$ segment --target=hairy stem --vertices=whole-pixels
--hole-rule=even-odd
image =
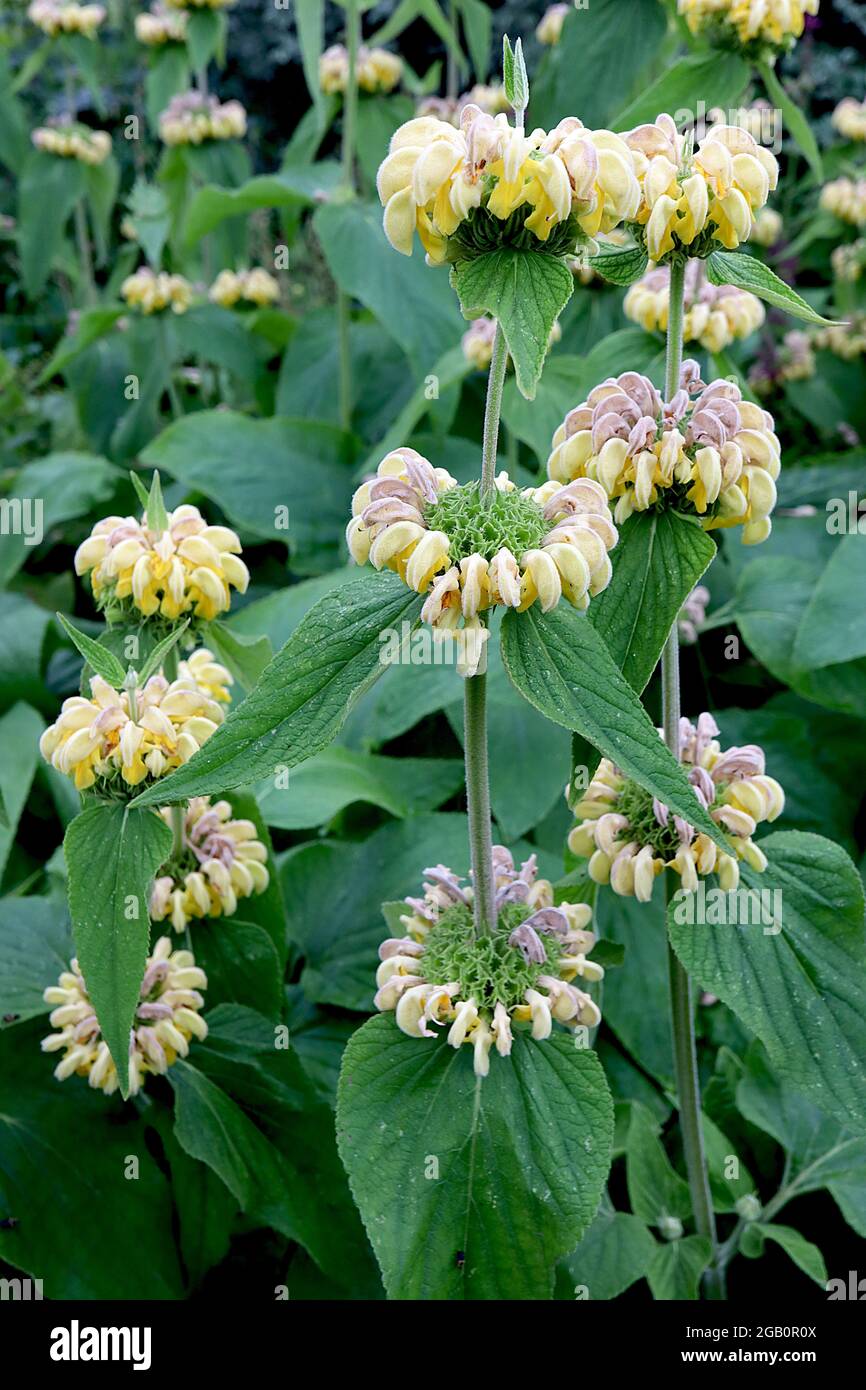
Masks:
[[[672,261],[670,268],[669,306],[667,336],[665,380],[665,400],[670,401],[678,389],[682,362],[685,272],[687,262],[683,259]]]
[[[355,176],[355,156],[358,94],[357,87],[357,59],[361,35],[361,21],[358,0],[347,0],[346,7],[345,42],[348,60],[347,82],[343,105],[342,156],[342,169],[344,189],[347,196],[352,196],[356,193]],[[353,392],[351,355],[349,338],[351,318],[349,297],[343,290],[337,289],[339,398],[340,425],[345,431],[351,428]]]
[[[508,356],[504,333],[501,324],[497,323],[488,378],[483,434],[481,493],[482,498],[490,499],[493,495],[502,399]]]
[[[486,694],[486,673],[465,678],[464,687],[464,748],[471,865],[473,873],[475,930],[477,937],[492,932],[496,923],[495,898],[492,861],[492,842],[488,763],[488,748]]]

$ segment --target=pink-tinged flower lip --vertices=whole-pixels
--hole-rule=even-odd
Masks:
[[[566,937],[569,931],[568,917],[561,909],[554,907],[542,907],[525,920],[522,925],[531,927],[535,930],[562,939]]]
[[[519,949],[526,963],[543,964],[547,959],[547,954],[543,944],[534,928],[529,922],[525,921],[512,931],[508,939],[508,945]]]
[[[439,865],[423,869],[424,878],[428,878],[445,892],[453,901],[465,904],[468,900],[465,891],[461,886],[456,875],[444,865]]]

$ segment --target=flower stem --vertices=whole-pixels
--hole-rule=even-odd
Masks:
[[[503,390],[508,357],[504,334],[501,324],[497,322],[489,371],[483,433],[481,488],[482,499],[491,499],[495,486],[495,471]]]
[[[493,879],[491,818],[488,767],[488,748],[486,694],[486,674],[482,673],[464,679],[464,749],[471,862],[474,892],[474,916],[476,936],[492,933],[496,923],[495,892]]]
[[[724,1274],[719,1264],[715,1220],[704,1148],[701,1114],[701,1100],[694,1026],[694,993],[691,979],[668,942],[668,958],[675,1079],[683,1147],[696,1231],[710,1242],[711,1261],[704,1278],[705,1295],[711,1299],[725,1299]],[[681,716],[678,627],[675,619],[661,657],[663,733],[666,745],[678,762],[680,754],[680,720]],[[671,263],[665,382],[665,400],[670,401],[679,387],[682,354],[685,259]],[[672,876],[667,885],[668,901],[673,895],[675,886]]]
[[[345,44],[347,51],[348,65],[347,82],[343,105],[342,154],[342,170],[345,195],[351,198],[355,193],[355,156],[358,96],[357,83],[357,58],[361,34],[360,8],[357,0],[346,0]],[[350,336],[351,315],[349,296],[338,287],[337,296],[339,395],[340,425],[345,430],[351,430],[353,393]]]
[[[670,401],[678,389],[682,362],[685,277],[686,263],[685,258],[672,261],[670,268],[670,275],[665,384],[665,400]]]

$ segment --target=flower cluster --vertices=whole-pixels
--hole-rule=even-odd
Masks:
[[[680,610],[677,620],[678,632],[680,641],[687,645],[694,645],[698,639],[698,630],[705,620],[707,607],[710,601],[710,591],[703,585],[698,584],[694,587],[687,597]]]
[[[514,234],[531,233],[538,241],[548,243],[555,229],[565,223],[569,251],[581,235],[591,237],[635,216],[640,194],[631,156],[623,140],[609,130],[588,131],[577,118],[566,118],[549,134],[538,128],[527,136],[521,128],[511,126],[504,114],[493,117],[471,103],[463,108],[459,129],[433,116],[417,117],[400,127],[391,139],[389,153],[378,172],[377,187],[384,210],[384,229],[392,247],[410,256],[416,229],[431,263],[443,263],[450,253],[447,242],[459,232],[465,234],[459,250],[465,254],[466,238],[478,240],[502,233],[502,225],[515,217]]]
[[[60,34],[79,34],[86,38],[92,38],[105,19],[107,9],[101,4],[64,3],[64,0],[34,0],[27,9],[28,18],[47,36],[54,37]]]
[[[133,517],[110,516],[97,523],[75,553],[76,574],[89,573],[94,599],[98,608],[111,611],[130,607],[149,618],[157,614],[172,623],[187,615],[209,622],[230,608],[230,586],[244,593],[250,576],[240,556],[241,544],[235,532],[221,525],[208,525],[195,506],[186,504],[167,514],[164,529],[153,530],[144,516],[140,522]]]
[[[836,246],[831,253],[831,262],[834,275],[837,279],[851,283],[858,281],[861,277],[866,266],[866,238],[858,237],[855,241]]]
[[[572,7],[566,3],[557,3],[548,7],[536,28],[536,37],[541,44],[547,46],[556,46],[560,42],[562,30],[565,20]]]
[[[692,33],[705,38],[721,47],[737,46],[754,51],[769,49],[777,51],[789,48],[804,32],[806,15],[817,15],[820,0],[678,0],[678,12],[684,16]]]
[[[810,378],[815,375],[816,363],[810,334],[803,330],[791,330],[785,334],[779,346],[761,354],[749,372],[748,382],[751,389],[758,395],[766,396],[781,384]]]
[[[562,485],[581,478],[597,479],[610,499],[618,499],[613,517],[619,524],[632,513],[663,504],[699,517],[705,529],[742,525],[745,544],[765,541],[771,530],[770,515],[776,502],[776,481],[780,468],[780,444],[774,432],[772,415],[742,397],[737,385],[725,379],[703,384],[697,364],[689,359],[683,364],[680,388],[670,402],[664,402],[649,378],[629,371],[596,386],[584,402],[569,413],[554,435],[548,466],[549,477]]]
[[[358,49],[356,59],[356,79],[359,89],[369,93],[389,93],[400,83],[403,71],[403,63],[399,56],[381,48],[368,48],[362,45]],[[327,94],[344,93],[348,87],[349,57],[346,47],[337,43],[323,52],[319,61],[319,81],[321,90]]]
[[[845,361],[851,361],[866,353],[866,314],[853,314],[848,322],[832,325],[812,332],[812,342],[816,348],[828,350]]]
[[[189,951],[173,951],[170,938],[161,937],[147,960],[134,1022],[130,1034],[129,1067],[129,1093],[136,1096],[148,1074],[163,1074],[179,1058],[187,1057],[191,1038],[204,1039],[209,1029],[199,1014],[205,1003],[200,990],[207,988],[207,979]],[[45,990],[43,998],[52,1007],[48,1022],[58,1031],[41,1040],[42,1052],[64,1053],[53,1074],[60,1082],[75,1074],[86,1077],[90,1086],[111,1095],[119,1086],[116,1068],[104,1039],[76,959],[71,960],[69,971],[62,972],[57,985]]]
[[[672,117],[663,113],[652,123],[638,126],[623,136],[633,154],[641,195],[636,221],[644,228],[648,256],[657,263],[674,253],[705,257],[717,242],[731,250],[749,237],[756,213],[762,208],[778,179],[778,165],[772,153],[757,143],[748,131],[736,125],[714,125],[693,153],[687,136],[679,133]]]
[[[148,267],[140,267],[136,272],[124,280],[121,287],[121,295],[129,306],[140,310],[143,314],[148,315],[170,308],[174,314],[184,314],[193,301],[193,288],[183,276],[164,272],[155,272]]]
[[[573,854],[589,858],[588,872],[595,882],[609,884],[617,894],[650,901],[656,875],[669,868],[681,877],[683,890],[695,891],[699,876],[717,872],[722,890],[730,891],[738,887],[740,859],[760,873],[766,868],[767,858],[751,838],[760,822],[776,820],[784,808],[784,793],[779,783],[765,773],[765,754],[756,744],[722,750],[716,736],[720,732],[712,716],[704,712],[694,725],[687,719],[681,719],[679,759],[685,768],[697,799],[724,833],[731,850],[727,854],[719,850],[714,842],[622,774],[612,762],[603,759],[582,799],[574,808],[579,821],[569,835],[568,844]]]
[[[176,95],[159,118],[159,134],[164,143],[170,146],[191,144],[198,145],[207,140],[224,140],[242,138],[246,132],[246,112],[240,102],[231,100],[223,104],[214,96],[195,91]]]
[[[478,83],[457,98],[434,96],[428,96],[421,99],[416,108],[416,117],[432,116],[449,123],[457,128],[461,126],[463,109],[469,105],[477,106],[484,114],[494,115],[510,111],[510,107],[501,84],[482,84]]]
[[[151,894],[149,911],[152,921],[170,920],[175,932],[183,932],[192,918],[230,916],[236,911],[238,900],[264,891],[269,883],[266,846],[257,839],[257,828],[251,820],[232,818],[232,806],[224,800],[211,805],[209,797],[195,797],[189,802],[184,814],[182,847],[174,852],[172,860],[155,880]],[[172,810],[167,807],[159,812],[167,824],[172,827]]]
[[[153,675],[140,689],[117,691],[98,675],[90,680],[91,698],[76,696],[65,699],[58,719],[43,734],[39,743],[42,756],[58,771],[73,778],[77,790],[84,791],[96,786],[108,795],[125,795],[128,788],[159,778],[188,761],[224,720],[223,706],[229,698],[227,687],[233,680],[227,670],[216,663],[204,647],[179,664],[178,678],[170,683],[162,673]]]
[[[142,43],[149,46],[160,46],[170,42],[185,42],[188,19],[186,11],[176,9],[172,11],[160,3],[153,4],[149,12],[137,15],[135,19],[135,28],[136,38]]]
[[[237,304],[239,300],[245,300],[261,307],[279,301],[280,289],[277,280],[264,269],[256,267],[252,269],[238,272],[222,270],[209,290],[209,297],[211,301],[228,308]]]
[[[840,220],[858,227],[866,226],[866,177],[853,178],[842,176],[824,185],[820,197],[820,206],[830,212]]]
[[[375,478],[362,484],[353,497],[353,518],[347,530],[347,542],[354,561],[394,569],[411,589],[427,594],[421,617],[444,635],[453,633],[463,619],[464,628],[487,632],[480,615],[497,604],[523,611],[537,601],[548,612],[563,597],[580,609],[609,584],[612,571],[608,553],[618,540],[604,491],[598,483],[583,478],[564,486],[549,482],[538,488],[517,489],[504,472],[497,477],[493,498],[482,498],[477,482],[461,486],[445,469],[436,469],[412,448],[401,448],[384,457]]]
[[[471,321],[469,327],[462,337],[461,344],[465,359],[478,370],[485,371],[490,367],[497,324],[495,320],[488,317],[481,317]],[[561,339],[562,331],[558,321],[552,326],[548,342],[548,348]]]
[[[832,122],[835,128],[845,137],[850,140],[859,142],[866,141],[866,101],[860,102],[853,98],[849,97],[844,99],[837,105],[832,114]]]
[[[783,220],[781,214],[775,209],[764,207],[758,212],[753,224],[750,240],[754,243],[765,248],[773,246],[781,239],[783,228]]]
[[[730,285],[714,286],[705,280],[703,262],[691,259],[686,265],[684,307],[683,342],[695,341],[710,352],[720,352],[736,339],[746,338],[764,323],[765,313],[762,303],[755,295]],[[668,323],[670,271],[668,267],[659,267],[649,271],[628,289],[623,304],[624,314],[648,331],[666,331]]]
[[[93,129],[77,122],[65,122],[37,128],[31,134],[32,145],[39,150],[65,158],[72,158],[91,166],[101,165],[109,156],[112,148],[111,137],[107,132]]]
[[[530,1025],[534,1040],[549,1038],[555,1020],[572,1028],[597,1026],[602,1015],[590,995],[572,982],[577,979],[589,982],[603,978],[603,968],[586,958],[596,939],[588,928],[593,914],[589,905],[562,903],[554,908],[551,884],[538,878],[534,855],[516,870],[511,854],[502,846],[493,847],[497,924],[490,935],[475,937],[472,913],[473,890],[443,864],[426,869],[423,897],[406,900],[407,913],[399,918],[406,935],[385,940],[380,947],[375,1004],[380,1011],[396,1010],[396,1022],[403,1032],[419,1039],[436,1037],[435,1028],[448,1025],[447,1042],[456,1049],[466,1042],[473,1047],[475,1074],[487,1076],[492,1046],[504,1058],[511,1052],[514,1026]]]

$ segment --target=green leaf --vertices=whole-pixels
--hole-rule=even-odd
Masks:
[[[85,185],[85,167],[79,160],[54,156],[34,150],[25,162],[19,185],[18,238],[22,277],[28,298],[35,299],[43,290],[62,246],[64,229],[75,204],[83,194]]]
[[[339,185],[341,178],[340,166],[334,160],[300,165],[286,165],[276,174],[255,176],[232,189],[209,183],[196,191],[190,201],[183,223],[183,238],[186,246],[192,246],[228,218],[238,217],[260,209],[270,208],[299,209],[314,203],[320,194],[331,195]]]
[[[207,1272],[222,1261],[229,1251],[232,1232],[238,1212],[237,1202],[230,1191],[212,1169],[192,1158],[184,1151],[175,1137],[169,1112],[160,1110],[157,1117],[157,1127],[170,1169],[171,1193],[177,1216],[180,1252],[190,1285],[196,1289]]]
[[[425,21],[450,52],[461,70],[465,70],[465,61],[453,26],[437,0],[400,0],[386,22],[368,39],[366,43],[381,45],[400,35],[412,23],[419,18]]]
[[[51,1007],[42,998],[44,989],[58,979],[61,972],[67,969],[73,952],[68,920],[64,912],[58,912],[57,903],[46,898],[9,896],[0,899],[0,1031],[5,1026],[47,1013]]]
[[[64,452],[50,454],[25,466],[16,474],[10,491],[5,494],[10,513],[14,516],[15,501],[20,500],[22,520],[28,524],[3,537],[0,553],[0,584],[6,584],[44,540],[50,542],[50,533],[65,522],[85,516],[95,506],[111,497],[121,475],[107,460],[88,453]],[[41,516],[30,513],[27,498],[41,501]]]
[[[647,1276],[654,1299],[661,1301],[694,1301],[698,1299],[701,1275],[711,1262],[712,1253],[709,1240],[703,1236],[691,1235],[658,1246],[649,1267]]]
[[[125,311],[122,305],[86,309],[81,312],[76,324],[75,331],[64,336],[50,360],[37,379],[37,385],[42,386],[62,372],[91,345],[112,331]],[[50,457],[70,459],[75,456],[71,453],[67,452]]]
[[[643,275],[649,262],[645,247],[637,246],[621,247],[599,242],[598,252],[590,258],[590,266],[608,282],[623,287],[631,285]]]
[[[576,1249],[563,1263],[570,1284],[582,1293],[585,1288],[589,1301],[608,1301],[616,1298],[638,1280],[646,1275],[656,1249],[656,1243],[644,1223],[632,1214],[607,1209],[603,1207]]]
[[[577,113],[588,128],[609,127],[618,109],[645,85],[647,73],[659,62],[658,50],[666,33],[667,17],[657,0],[592,0],[588,8],[568,12],[559,43],[545,54],[533,89],[532,122],[551,130],[564,114]],[[649,119],[653,119],[660,108],[654,108]]]
[[[492,32],[492,15],[488,5],[479,0],[459,0],[458,7],[463,23],[464,33],[476,79],[480,83],[486,82],[490,66],[490,56]]]
[[[69,878],[69,902],[78,961],[104,1037],[117,1069],[122,1095],[127,1096],[129,1038],[145,967],[149,941],[148,905],[152,880],[171,851],[171,831],[164,821],[153,813],[117,803],[102,803],[89,807],[69,825],[63,842]]]
[[[717,995],[732,1008],[748,1031],[762,1040],[779,1075],[847,1127],[866,1134],[866,1120],[857,1101],[866,1060],[866,946],[863,885],[854,865],[840,847],[818,836],[796,832],[777,832],[761,842],[770,864],[762,875],[743,867],[741,895],[719,895],[720,924],[688,922],[688,900],[671,903],[667,927],[675,953],[704,988]],[[781,930],[755,922],[755,905],[743,900],[742,889],[781,895]],[[778,915],[777,899],[765,898],[769,916]]]
[[[626,131],[640,124],[653,122],[659,112],[683,113],[719,106],[726,112],[737,106],[750,80],[750,65],[736,54],[713,49],[708,52],[688,54],[667,67],[656,80],[644,86],[635,100],[617,114],[611,128],[619,131]]]
[[[213,621],[207,629],[207,641],[217,657],[224,663],[245,692],[252,690],[273,658],[273,653],[268,636],[252,637],[235,632],[222,621]]]
[[[116,1107],[76,1077],[59,1084],[51,1077],[52,1060],[40,1051],[40,1040],[48,1031],[45,1020],[35,1020],[0,1032],[0,1213],[15,1218],[15,1225],[0,1224],[0,1260],[42,1281],[45,1300],[182,1300],[184,1291],[173,1232],[173,1210],[168,1184],[151,1150],[144,1120],[129,1106],[120,1121]],[[137,1180],[129,1182],[129,1157],[138,1159]]]
[[[598,893],[595,906],[596,932],[625,948],[627,968],[607,974],[604,983],[604,1020],[623,1046],[639,1064],[642,1072],[654,1078],[663,1089],[672,1092],[674,1070],[669,1016],[670,1008],[669,974],[664,926],[665,906],[661,894],[655,894],[649,903],[643,904],[632,898],[621,898],[612,893]]]
[[[717,250],[711,253],[706,262],[708,280],[715,285],[732,285],[748,291],[797,318],[816,324],[826,325],[835,322],[821,316],[763,262],[745,252]]]
[[[672,510],[635,513],[622,525],[613,558],[613,575],[610,585],[590,603],[589,619],[631,687],[642,693],[656,666],[672,626],[686,598],[714,559],[717,550],[712,538],[698,525]]]
[[[145,79],[145,104],[148,122],[153,129],[157,129],[160,114],[169,106],[172,98],[190,87],[190,70],[188,52],[185,45],[170,42],[151,54]]]
[[[314,106],[321,114],[324,104],[324,97],[319,78],[319,63],[324,47],[324,15],[325,7],[324,0],[307,0],[307,4],[301,4],[295,8],[295,19],[304,75],[309,95]]]
[[[508,676],[521,694],[552,721],[578,732],[606,757],[678,815],[726,849],[727,841],[698,801],[682,769],[665,746],[636,695],[619,670],[596,631],[585,616],[562,604],[546,615],[535,604],[520,615],[509,609],[502,622],[502,654]]]
[[[474,1076],[471,1048],[451,1049],[442,1037],[429,1044],[403,1035],[390,1015],[370,1019],[351,1039],[344,1054],[337,1108],[338,1146],[391,1299],[546,1299],[551,1296],[555,1262],[575,1246],[595,1214],[609,1166],[613,1126],[612,1104],[598,1059],[559,1032],[541,1044],[519,1035],[508,1060],[493,1056],[488,1078]]]
[[[332,742],[353,703],[383,672],[381,633],[386,628],[400,632],[402,622],[415,626],[423,600],[390,572],[369,574],[325,597],[308,613],[284,648],[275,657],[252,692],[189,762],[136,799],[140,805],[164,804],[194,795],[218,794],[273,776],[279,768],[292,768]]]
[[[407,758],[384,757],[332,745],[316,755],[291,772],[287,785],[276,786],[272,778],[258,789],[262,815],[269,825],[283,829],[304,829],[324,825],[346,807],[361,802],[380,807],[394,817],[402,818],[434,809],[455,794],[464,784],[463,762],[457,759]]]
[[[741,1197],[755,1193],[755,1184],[737,1149],[705,1113],[702,1120],[705,1155],[714,1208],[718,1212],[734,1212],[737,1202]],[[728,1176],[732,1161],[735,1161],[735,1175]]]
[[[218,53],[225,40],[225,17],[214,9],[200,9],[189,15],[186,33],[186,42],[193,71],[197,74],[205,70],[208,64]]]
[[[208,1010],[219,1004],[236,1004],[255,1008],[266,1017],[277,1020],[282,1012],[283,973],[277,951],[265,927],[236,917],[194,921],[192,932],[196,964],[204,970],[208,978],[207,997]],[[237,907],[240,914],[245,912],[247,904],[241,901]]]
[[[46,691],[42,671],[46,635],[49,625],[53,625],[50,613],[18,593],[0,593],[0,704],[7,706],[20,699],[25,699],[44,706],[56,717],[56,698],[46,700]]]
[[[122,689],[126,674],[125,668],[113,654],[98,642],[77,628],[59,612],[55,615],[64,630],[92,670],[106,681],[116,690]]]
[[[828,1275],[824,1260],[820,1250],[793,1228],[773,1224],[753,1223],[747,1229],[751,1238],[759,1237],[762,1245],[764,1240],[771,1240],[780,1246],[797,1266],[824,1289],[827,1289]]]
[[[340,553],[352,494],[352,439],[340,430],[311,420],[272,418],[257,420],[227,409],[197,412],[174,422],[142,450],[141,462],[170,474],[189,489],[199,491],[223,508],[232,523],[262,540],[290,545],[295,569],[323,569],[335,564]]]
[[[158,671],[168,655],[174,648],[189,625],[189,619],[186,619],[156,645],[150,653],[140,670],[138,684],[143,686],[151,675]]]
[[[573,292],[573,275],[563,259],[540,252],[505,248],[457,263],[452,270],[453,282],[459,296],[464,316],[470,320],[488,312],[500,323],[515,370],[518,389],[525,398],[533,399],[548,349],[551,330]]]
[[[817,183],[823,182],[824,176],[821,154],[807,117],[794,100],[789,95],[770,63],[761,62],[756,65],[772,105],[781,112],[786,128],[805,157]]]
[[[866,612],[862,597],[866,583],[866,534],[852,533],[841,538],[811,595],[798,629],[793,652],[793,662],[800,670],[812,670],[866,657]]]
[[[672,1167],[659,1137],[659,1125],[642,1105],[632,1103],[627,1137],[626,1168],[629,1199],[634,1213],[646,1223],[664,1229],[666,1223],[689,1219],[692,1209],[688,1185]]]

